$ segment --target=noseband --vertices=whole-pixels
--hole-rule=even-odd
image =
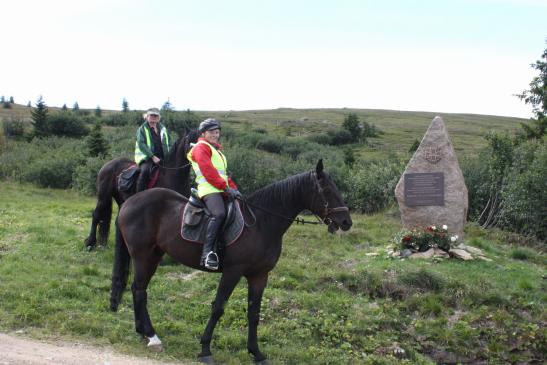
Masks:
[[[333,222],[329,215],[338,212],[348,212],[349,208],[345,206],[330,208],[327,200],[324,194],[324,189],[319,182],[319,179],[316,172],[312,172],[313,179],[315,183],[316,187],[312,199],[311,207],[313,207],[316,199],[316,196],[319,195],[323,202],[323,207],[322,214],[317,214],[322,222],[328,225]]]

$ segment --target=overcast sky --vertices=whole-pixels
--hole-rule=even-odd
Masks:
[[[152,106],[160,107],[168,98],[177,110],[242,110],[286,107],[301,108],[358,108],[470,113],[531,117],[531,109],[513,95],[524,90],[537,72],[530,67],[547,47],[547,0],[414,0],[382,1],[360,0],[305,1],[267,0],[188,1],[184,0],[18,0],[1,2],[0,95],[11,96],[19,103],[35,102],[41,94],[48,106],[72,106],[76,100],[81,108],[120,109],[125,97],[131,109],[145,109]]]

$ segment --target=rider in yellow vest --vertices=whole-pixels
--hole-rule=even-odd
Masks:
[[[214,251],[214,246],[217,236],[226,216],[225,203],[225,198],[229,197],[233,199],[242,197],[237,188],[237,187],[227,173],[227,162],[219,143],[220,133],[220,123],[212,117],[203,121],[200,125],[198,130],[200,137],[197,142],[188,153],[187,156],[192,165],[196,178],[198,194],[205,204],[212,215],[209,220],[206,232],[206,240],[202,250],[201,265],[210,270],[217,270],[219,262],[217,254]]]
[[[170,151],[168,132],[164,125],[160,123],[161,116],[158,108],[149,108],[145,116],[145,121],[138,129],[136,134],[135,153],[135,161],[140,167],[141,172],[137,181],[137,192],[145,190],[148,184],[152,167],[159,164]]]

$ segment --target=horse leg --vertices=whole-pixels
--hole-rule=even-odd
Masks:
[[[157,336],[151,322],[147,308],[147,288],[151,278],[154,274],[164,252],[155,252],[149,257],[140,257],[134,259],[134,267],[135,277],[132,286],[133,302],[134,306],[135,324],[136,332],[149,339],[148,346],[157,349],[161,349],[161,342]]]
[[[265,365],[269,363],[264,354],[260,352],[257,339],[257,329],[259,322],[259,318],[262,296],[267,283],[268,275],[267,273],[255,276],[247,277],[248,285],[248,309],[247,313],[248,319],[248,340],[247,344],[248,350],[254,357],[256,363]]]
[[[94,210],[92,214],[92,220],[91,227],[89,235],[84,242],[86,247],[88,250],[92,250],[96,245],[97,241],[96,235],[97,227],[99,223],[100,220],[98,208],[99,208],[99,203],[96,208]]]
[[[201,362],[208,363],[213,363],[212,354],[210,350],[210,345],[214,329],[218,321],[224,312],[224,306],[228,300],[234,289],[241,277],[241,274],[237,273],[223,273],[219,284],[214,302],[213,302],[211,315],[200,341],[202,348],[202,350],[198,357]]]
[[[92,214],[92,222],[89,235],[85,242],[86,247],[90,250],[96,246],[97,242],[97,226],[99,229],[99,245],[106,245],[110,228],[110,224],[112,213],[112,196],[105,196],[105,192],[99,192],[97,204]]]

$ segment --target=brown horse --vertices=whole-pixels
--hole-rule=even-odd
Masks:
[[[92,221],[89,235],[84,242],[89,251],[97,245],[97,226],[99,229],[99,237],[98,241],[99,245],[106,245],[110,228],[112,212],[112,200],[114,199],[119,207],[131,196],[135,194],[136,184],[133,184],[133,188],[129,191],[119,191],[117,184],[118,176],[126,169],[135,164],[134,161],[127,158],[116,158],[104,164],[100,170],[97,177],[97,203],[92,215]],[[177,141],[172,150],[161,164],[158,179],[155,186],[171,189],[186,196],[190,195],[190,183],[189,179],[190,167],[189,162],[186,155],[191,143],[197,141],[197,131],[192,130],[190,131],[185,131]]]
[[[275,266],[280,256],[283,236],[299,213],[307,209],[319,217],[328,227],[330,232],[350,229],[352,222],[349,211],[335,185],[327,173],[323,171],[323,164],[320,159],[315,170],[290,177],[261,189],[249,196],[245,203],[256,208],[254,218],[250,218],[248,211],[245,215],[247,221],[253,224],[245,228],[238,241],[226,248],[221,267],[221,276],[210,318],[201,339],[202,351],[198,356],[201,361],[208,363],[213,361],[210,347],[213,331],[234,288],[243,275],[248,281],[248,351],[253,354],[255,361],[262,364],[267,363],[266,357],[260,352],[257,340],[257,330],[261,301],[269,273]],[[111,309],[116,312],[128,279],[129,261],[133,258],[134,280],[132,286],[136,331],[149,340],[148,346],[161,346],[147,311],[147,287],[164,253],[183,264],[196,269],[205,270],[199,266],[202,245],[183,240],[179,234],[181,225],[181,212],[187,201],[183,196],[167,189],[151,189],[129,198],[122,206],[117,221],[116,248],[111,291]]]

